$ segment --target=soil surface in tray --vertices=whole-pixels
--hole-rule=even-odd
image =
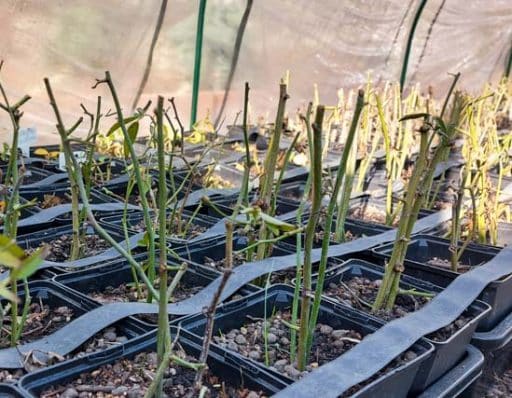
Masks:
[[[72,235],[64,235],[52,240],[44,242],[49,252],[45,259],[46,261],[61,262],[69,261],[72,243]],[[101,238],[97,235],[86,235],[84,239],[81,240],[81,254],[79,258],[84,258],[94,256],[107,250],[111,247],[109,243]],[[33,253],[36,249],[29,248],[26,252]]]
[[[348,213],[348,217],[355,219],[361,220],[367,222],[381,224],[386,224],[386,212],[383,210],[371,205],[362,205],[350,209]],[[394,226],[398,225],[398,220],[396,217],[392,224]]]
[[[450,270],[451,270],[451,264],[450,260],[440,258],[436,257],[434,257],[429,260],[425,263],[428,265],[443,269]],[[463,273],[466,272],[471,269],[471,266],[463,264],[459,264],[457,270],[457,272]]]
[[[128,338],[114,326],[106,328],[91,338],[72,353],[66,356],[62,356],[56,353],[49,352],[47,353],[39,352],[27,355],[24,362],[24,368],[16,370],[0,370],[0,382],[12,382],[23,376],[26,372],[30,372],[65,360],[81,356],[105,349],[114,345],[126,342]],[[48,305],[36,303],[31,303],[30,310],[21,337],[18,344],[23,344],[35,341],[53,333],[67,324],[74,318],[73,310],[66,306],[51,308]],[[10,335],[3,330],[0,336],[0,348],[5,348],[9,347],[10,341]],[[8,317],[4,321],[4,329],[10,331],[11,324]]]
[[[335,298],[345,304],[369,313],[371,312],[371,306],[374,302],[381,284],[383,280],[372,280],[361,277],[355,277],[349,280],[341,282],[337,284],[331,283],[324,291],[324,295]],[[408,313],[416,311],[429,302],[429,298],[410,294],[398,294],[393,311],[381,310],[373,314],[387,321],[402,317]],[[461,315],[455,322],[427,336],[429,338],[435,341],[444,341],[470,321],[468,317]]]
[[[157,367],[157,357],[156,352],[145,352],[137,354],[133,359],[122,359],[112,364],[105,365],[89,373],[84,373],[70,383],[63,385],[51,386],[40,395],[43,398],[59,396],[64,397],[104,397],[125,396],[133,398],[138,397],[143,397],[150,385],[155,375]],[[163,383],[164,394],[169,397],[199,396],[194,390],[195,371],[171,363],[164,374]],[[209,389],[205,397],[230,397],[253,398],[263,397],[262,393],[242,388],[238,388],[229,384],[212,372],[207,370],[202,384]],[[195,358],[186,355],[183,350],[177,350],[175,346],[174,354],[190,362],[198,362]]]
[[[28,169],[23,172],[23,177],[22,186],[24,185],[28,185],[42,180],[48,176],[44,175],[43,175],[31,172],[31,171],[32,170]],[[2,175],[2,180],[0,183],[4,184],[3,180],[3,176]],[[4,176],[6,170],[1,170],[4,172],[3,174]]]
[[[296,272],[294,267],[292,267],[288,270],[275,272],[271,273],[270,282],[274,284],[279,283],[289,283],[295,278]],[[205,256],[203,261],[203,265],[214,268],[222,272],[224,269],[225,263],[225,259],[219,260],[216,261]],[[233,253],[233,267],[239,266],[247,262],[246,255],[245,253]],[[266,282],[266,277],[263,277],[261,282],[264,283]]]
[[[140,296],[134,283],[125,283],[117,286],[108,286],[102,292],[96,291],[88,294],[89,297],[103,304],[115,302],[146,302],[147,296],[147,290],[143,284],[140,285]],[[180,282],[174,291],[170,303],[180,302],[194,295],[204,288],[204,286],[189,286]],[[136,317],[147,322],[156,323],[158,318],[156,314],[144,314],[142,315],[137,315]],[[235,294],[225,301],[231,301],[243,297],[239,294]],[[158,290],[158,281],[156,284]],[[170,277],[169,282],[172,281]]]
[[[273,317],[266,320],[259,318],[248,317],[249,322],[239,329],[222,330],[222,334],[213,337],[214,342],[230,350],[237,352],[243,356],[262,363],[268,362],[270,368],[296,381],[316,368],[337,358],[360,342],[364,336],[355,330],[339,329],[334,329],[330,326],[323,324],[318,324],[315,330],[312,349],[310,355],[309,362],[304,371],[298,370],[295,362],[290,362],[290,329],[283,321],[290,323],[291,316],[289,311],[285,312],[278,311]],[[369,383],[379,376],[416,358],[416,353],[408,351],[396,359],[384,370],[365,383]],[[349,396],[364,385],[359,385],[348,391],[344,396]],[[267,343],[268,350],[264,350]]]
[[[167,229],[168,237],[171,237],[183,239],[189,239],[197,237],[208,229],[208,227],[196,224],[192,221],[189,225],[189,219],[181,219],[181,229],[179,232],[176,227],[177,222],[170,222],[168,219],[167,222],[168,228]],[[137,224],[134,228],[137,232],[145,232],[145,224],[144,219]],[[158,231],[158,222],[155,222],[153,227],[156,232]]]
[[[122,284],[115,287],[109,285],[103,292],[93,292],[88,294],[88,296],[103,304],[115,302],[134,302],[139,301],[143,302],[146,300],[148,292],[144,285],[140,283],[140,295],[138,294],[137,289],[134,283],[128,283],[126,284]],[[192,296],[204,288],[201,286],[183,286],[183,284],[179,284],[177,288],[175,289],[172,297],[170,303],[181,301]]]
[[[71,198],[69,194],[63,194],[58,196],[56,195],[44,195],[44,196],[43,200],[38,203],[38,206],[43,209],[47,209],[58,205],[67,204],[71,203]]]

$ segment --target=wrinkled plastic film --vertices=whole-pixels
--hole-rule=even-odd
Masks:
[[[239,59],[225,111],[225,123],[231,123],[243,105],[243,87],[245,80],[251,84],[251,109],[253,118],[262,115],[273,121],[277,104],[279,80],[288,69],[291,73],[289,112],[311,99],[314,83],[318,84],[321,102],[335,103],[338,89],[357,87],[367,80],[369,71],[374,81],[399,80],[405,46],[418,1],[383,0],[378,2],[366,0],[281,1],[257,0],[253,5],[243,40]],[[13,103],[27,92],[34,98],[24,107],[23,127],[37,126],[40,143],[57,142],[59,137],[54,132],[55,119],[49,105],[42,80],[45,76],[50,78],[65,121],[69,126],[81,115],[80,102],[93,112],[97,96],[102,94],[105,112],[113,106],[105,86],[91,90],[95,78],[103,78],[105,69],[111,71],[124,111],[128,113],[143,74],[161,0],[117,0],[113,1],[87,0],[41,2],[34,0],[0,2],[0,56],[5,61],[1,78]],[[462,72],[461,87],[478,91],[486,81],[498,81],[504,72],[512,41],[512,9],[508,0],[470,1],[428,0],[418,24],[409,62],[407,84],[419,82],[425,87],[432,86],[441,97],[452,79],[448,73]],[[198,2],[186,0],[170,0],[155,52],[150,75],[139,105],[158,94],[175,98],[184,124],[188,125],[191,100],[193,63]],[[229,72],[237,30],[246,4],[243,0],[209,0],[206,8],[198,115],[200,119],[209,112],[214,120],[220,107]],[[6,113],[0,116],[0,139],[9,139],[10,124]],[[111,118],[101,124],[106,130],[115,121]],[[81,128],[82,133],[88,130],[87,119]]]

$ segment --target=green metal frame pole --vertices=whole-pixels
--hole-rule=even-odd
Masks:
[[[413,23],[410,30],[404,55],[400,79],[400,89],[402,94],[407,76],[407,71],[411,49],[412,49],[412,44],[414,37],[415,31],[422,13],[427,2],[427,0],[421,0],[421,3],[419,5],[414,17]]]
[[[195,51],[194,70],[193,81],[192,102],[191,107],[190,130],[196,121],[200,78],[201,60],[202,52],[203,36],[204,26],[205,12],[207,0],[200,0],[196,36]]]

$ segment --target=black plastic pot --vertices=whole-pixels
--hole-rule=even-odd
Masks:
[[[500,377],[503,373],[509,369],[512,359],[512,313],[511,313],[491,330],[487,332],[478,332],[474,334],[472,344],[482,351],[485,357],[485,364],[483,372],[483,378],[479,381],[477,389],[480,395],[474,396],[482,396],[486,391],[489,384],[493,384],[495,379]]]
[[[202,166],[195,170],[195,174],[203,176],[207,173],[208,167],[214,167],[213,175],[220,177],[223,181],[227,182],[229,186],[224,187],[227,188],[240,188],[243,178],[243,173],[230,166],[221,164],[217,164],[204,167]],[[181,184],[187,176],[187,172],[184,171],[179,173],[175,173],[175,179],[176,183]],[[195,179],[192,183],[192,190],[197,190],[206,188],[210,188],[199,182],[200,181]]]
[[[386,193],[387,189],[387,179],[385,170],[377,170],[373,168],[366,173],[362,186],[362,191],[371,193],[374,198],[385,198]],[[398,194],[403,191],[403,183],[400,181],[395,181],[392,190],[394,194]],[[359,184],[359,174],[357,171],[354,180],[354,189],[357,184]]]
[[[449,260],[451,253],[449,249],[450,245],[449,240],[426,235],[417,235],[412,238],[407,250],[405,262],[405,273],[418,279],[426,281],[442,287],[448,286],[459,274],[448,269],[444,269],[426,264],[433,257]],[[500,280],[490,283],[479,296],[480,300],[490,305],[492,309],[486,319],[481,322],[478,328],[479,331],[487,331],[491,329],[508,314],[512,311],[512,302],[510,298],[512,294],[512,274]],[[460,263],[473,266],[478,266],[491,260],[500,250],[499,248],[475,244],[470,244],[461,256]],[[377,246],[371,251],[374,258],[382,264],[389,260],[393,247],[393,243]]]
[[[275,285],[267,290],[259,292],[240,300],[220,306],[216,312],[214,327],[214,335],[227,332],[232,329],[242,327],[247,321],[247,316],[258,318],[270,317],[276,310],[285,310],[290,308],[293,300],[293,288],[286,285]],[[409,391],[420,365],[429,357],[433,349],[432,345],[424,340],[420,340],[410,349],[418,355],[415,359],[400,367],[384,374],[362,388],[352,396],[357,397],[374,397],[378,396],[401,397],[406,397]],[[326,324],[336,329],[354,329],[364,335],[370,334],[382,326],[382,322],[348,307],[337,305],[331,302],[322,302],[318,322]],[[198,336],[204,335],[205,319],[203,314],[186,317],[180,324],[182,328]],[[245,359],[254,366],[275,375],[288,384],[293,384],[293,380],[251,359]],[[232,352],[233,357],[243,358],[238,353]],[[343,369],[344,372],[350,372],[350,369]]]
[[[182,259],[193,264],[197,264],[205,267],[212,270],[212,264],[205,260],[207,258],[216,262],[225,258],[225,251],[226,249],[225,238],[218,238],[214,240],[208,240],[192,244],[176,250],[176,254]],[[248,246],[247,236],[235,236],[233,240],[233,251],[238,251]],[[276,257],[286,255],[293,253],[289,248],[282,244],[277,244],[273,246],[272,255]]]
[[[94,292],[100,292],[104,291],[109,287],[116,287],[120,285],[133,282],[133,274],[132,269],[125,259],[120,258],[112,261],[107,264],[94,267],[84,270],[66,274],[58,275],[54,278],[55,283],[62,285],[78,294],[87,296],[87,299],[99,303],[88,295]],[[203,267],[199,265],[190,263],[178,286],[187,288],[196,287],[204,287],[220,276],[220,273],[214,270]],[[246,285],[236,292],[230,299],[246,296],[260,290],[259,288],[251,285]],[[136,256],[136,260],[140,263],[147,259],[147,254],[141,254]],[[168,264],[175,267],[180,263],[169,260]],[[179,318],[173,317],[173,321]]]
[[[510,340],[510,332],[509,332],[511,321],[506,318],[496,328],[489,332],[485,333],[476,333],[472,343],[481,347],[480,349],[483,353],[485,360],[482,377],[479,379],[475,388],[475,393],[471,396],[476,398],[484,396],[489,390],[489,386],[496,384],[496,380],[499,380],[505,372],[509,372],[512,361],[512,343]]]
[[[375,224],[353,219],[347,218],[344,225],[345,233],[353,236],[354,237],[373,236],[387,231],[393,228],[380,224]],[[296,236],[292,236],[281,240],[295,249],[296,246]],[[323,236],[316,239],[316,237],[313,244],[314,248],[318,248],[322,246]],[[303,226],[305,226],[309,217],[309,212],[302,217]],[[336,218],[335,218],[331,227],[331,232],[335,232],[336,226]],[[295,224],[297,219],[293,218],[285,221]],[[302,247],[304,247],[305,237],[305,233],[302,233]],[[338,244],[333,239],[330,244]]]
[[[95,354],[65,362],[23,377],[20,381],[20,387],[28,396],[37,397],[47,388],[69,382],[85,373],[91,372],[103,365],[111,364],[123,358],[130,359],[141,352],[156,351],[156,332],[151,332],[117,347]],[[250,366],[244,361],[231,357],[229,353],[219,347],[212,345],[207,360],[208,368],[223,381],[227,382],[235,386],[245,387],[257,391],[262,391],[269,396],[284,388],[284,383],[278,378],[257,368]],[[181,347],[190,355],[197,357],[201,351],[202,343],[200,339],[184,331],[180,331],[178,341]],[[171,328],[171,334],[173,338],[177,333],[176,329]]]
[[[0,384],[0,398],[21,398],[26,396],[16,385],[8,384]]]
[[[35,199],[37,203],[36,208],[43,201],[46,195],[54,196],[64,198],[70,195],[69,188],[57,185],[53,187],[49,187],[31,190],[25,190],[20,192],[20,197],[28,201]],[[91,204],[119,203],[120,202],[100,192],[95,189],[91,189],[89,200]],[[71,213],[66,213],[55,218],[55,221],[62,223],[68,223],[71,218]],[[114,213],[111,211],[107,211],[103,212],[100,210],[93,211],[97,214],[107,215]]]
[[[427,336],[424,338],[435,347],[435,352],[421,366],[412,389],[415,394],[424,390],[456,364],[463,355],[479,323],[488,313],[491,309],[486,304],[479,302],[474,302],[466,311],[464,315],[471,320],[452,335],[446,341],[435,341]],[[361,277],[372,280],[380,280],[383,276],[382,268],[362,260],[353,259],[330,271],[325,280],[324,287],[331,283],[338,284],[356,277]],[[400,278],[400,288],[406,290],[416,290],[435,294],[443,290],[437,286],[405,275]],[[346,302],[342,303],[336,297],[325,296],[330,300],[347,305],[351,304]],[[374,316],[372,313],[367,315]]]
[[[182,222],[187,223],[192,219],[192,224],[208,229],[218,221],[207,216],[201,215],[197,215],[193,216],[193,214],[188,212],[181,212]],[[140,212],[132,212],[127,215],[127,226],[132,233],[141,232],[145,230],[144,224],[144,215]],[[101,218],[101,223],[112,228],[117,228],[122,230],[123,226],[123,215],[115,215]],[[167,237],[173,248],[180,247],[187,244],[192,238],[183,238],[174,236],[169,234]]]
[[[31,184],[41,180],[53,174],[50,171],[39,168],[33,165],[26,165],[25,170],[23,174],[23,183],[20,187],[20,190],[23,190],[25,185]],[[0,170],[4,173],[1,175],[5,176],[7,171],[7,166],[0,166]]]
[[[95,302],[52,281],[34,281],[29,283],[29,290],[32,303],[42,303],[53,309],[64,306],[68,307],[72,310],[74,317],[78,317],[99,306]],[[116,327],[121,334],[130,339],[148,332],[151,329],[143,323],[131,318],[126,318],[110,326]],[[18,286],[18,295],[22,300],[25,296],[23,286]],[[6,304],[6,300],[1,300],[4,308]],[[80,352],[80,347],[73,352]]]
[[[371,195],[362,195],[351,199],[349,203],[349,212],[348,219],[352,220],[356,220],[362,223],[366,223],[370,226],[382,226],[383,224],[378,222],[362,220],[363,219],[356,219],[350,215],[350,211],[353,211],[354,209],[361,208],[364,213],[368,208],[372,207],[385,212],[386,207],[385,198],[376,198]],[[434,213],[434,211],[423,209],[419,211],[418,219],[425,217]],[[396,204],[396,200],[394,200],[393,206],[397,205]],[[400,217],[400,213],[397,216],[398,219]]]
[[[468,396],[472,394],[477,381],[481,376],[484,363],[484,356],[479,350],[471,345],[468,345],[464,357],[458,363],[431,386],[420,394],[417,398],[451,398],[461,396]]]
[[[48,244],[53,240],[66,235],[71,236],[73,232],[73,228],[70,224],[66,225],[34,232],[27,234],[19,235],[16,240],[19,246],[25,249],[34,249],[38,248],[44,244]],[[107,226],[105,228],[108,233],[118,242],[122,241],[126,238],[121,230]],[[86,235],[96,235],[95,230],[89,225],[86,230]],[[52,268],[53,271],[59,273],[69,271],[65,268]],[[119,257],[117,252],[112,255],[112,258]],[[106,261],[103,257],[100,261]],[[90,266],[94,265],[94,263],[88,265]]]
[[[305,193],[306,183],[299,181],[300,182],[295,182],[282,184],[279,190],[279,197],[281,200],[285,200],[289,202],[296,203],[300,203],[303,198]]]
[[[24,219],[33,215],[40,211],[40,209],[36,207],[32,206],[28,207],[25,207],[20,210],[20,214],[19,219],[20,220]],[[39,226],[21,226],[23,227],[18,226],[18,230],[17,228],[18,233],[24,233],[32,231],[40,229],[39,228]],[[20,204],[23,205],[27,203],[27,201],[21,197],[20,198]],[[4,227],[3,225],[0,225],[0,231],[3,231]]]
[[[230,197],[220,198],[215,200],[215,204],[223,213],[227,215],[231,215],[238,199],[238,195],[234,195]],[[275,211],[277,216],[285,214],[293,211],[298,208],[298,204],[278,198],[276,201],[276,207]],[[249,194],[249,205],[250,205],[258,200],[258,195],[257,191],[254,191]],[[214,209],[214,213],[219,214]]]

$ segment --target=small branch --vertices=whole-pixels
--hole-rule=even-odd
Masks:
[[[233,262],[233,233],[234,229],[233,225],[230,221],[226,221],[226,241],[225,268],[219,286],[213,297],[210,305],[206,310],[206,323],[204,335],[202,351],[198,362],[205,365],[197,373],[195,379],[195,391],[200,392],[202,385],[202,381],[206,367],[206,363],[212,338],[214,318],[215,312],[220,300],[220,297],[232,272]]]

